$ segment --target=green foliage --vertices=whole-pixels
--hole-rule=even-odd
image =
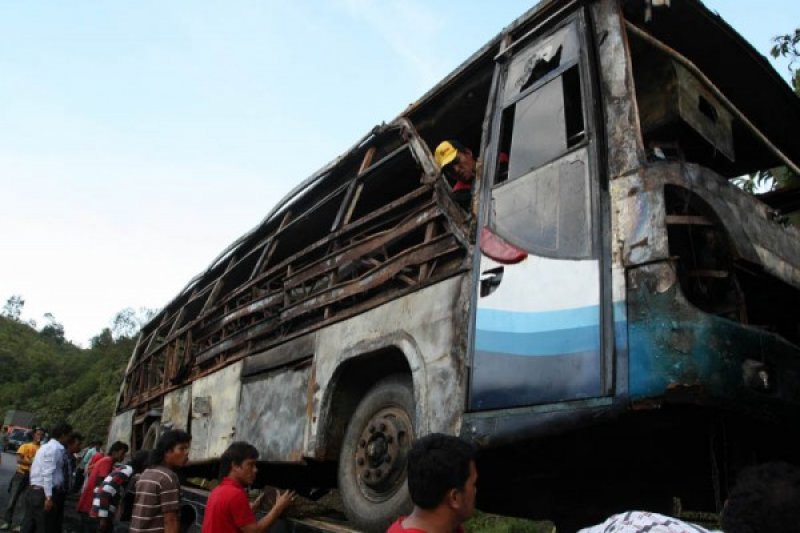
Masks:
[[[25,300],[19,295],[12,295],[7,301],[3,308],[2,315],[13,320],[18,321],[20,320],[21,313],[25,303]]]
[[[63,329],[51,316],[40,333],[29,325],[6,317],[0,317],[0,390],[0,413],[13,408],[36,412],[38,422],[46,426],[65,420],[69,422],[87,438],[105,439],[124,371],[135,341],[129,337],[112,338],[110,330],[105,330],[93,340],[90,349],[81,349],[64,340]]]
[[[555,528],[551,522],[541,522],[517,518],[507,517],[489,514],[476,511],[472,518],[464,524],[465,533],[555,533]]]
[[[791,188],[800,186],[800,177],[784,166],[758,171],[749,175],[736,178],[732,180],[735,185],[752,194],[778,189]],[[800,59],[800,28],[796,28],[793,34],[787,34],[778,36],[773,39],[773,46],[770,51],[771,57],[788,59],[788,69],[795,93],[800,97],[800,70],[795,65]]]
[[[774,58],[786,57],[789,61],[788,69],[790,73],[794,89],[800,95],[800,70],[797,70],[794,65],[800,57],[800,28],[796,28],[793,34],[787,34],[775,37],[773,41],[773,46],[770,53]]]

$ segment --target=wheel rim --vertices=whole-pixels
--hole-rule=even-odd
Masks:
[[[355,457],[355,472],[358,484],[364,496],[373,501],[383,501],[392,496],[402,485],[407,453],[411,445],[412,431],[412,424],[409,416],[403,408],[394,406],[384,408],[376,412],[365,425],[357,443]]]

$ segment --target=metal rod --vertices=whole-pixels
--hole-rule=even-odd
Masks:
[[[693,73],[723,104],[731,112],[780,159],[796,174],[800,175],[800,168],[776,146],[732,103],[697,66],[687,58],[658,39],[626,20],[625,25],[631,32],[659,50],[667,54]]]

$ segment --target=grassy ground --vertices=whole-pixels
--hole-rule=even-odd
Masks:
[[[467,522],[463,525],[466,533],[554,533],[555,529],[552,523],[548,522],[540,522],[524,519],[507,517],[483,513],[476,511],[475,515]]]

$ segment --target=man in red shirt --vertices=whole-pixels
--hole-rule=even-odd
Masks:
[[[260,503],[260,497],[251,505],[244,489],[255,481],[257,470],[256,461],[258,457],[258,452],[255,447],[245,442],[233,442],[221,456],[221,473],[224,477],[221,482],[211,493],[208,499],[203,522],[202,533],[262,533],[268,530],[295,498],[295,493],[291,491],[278,492],[275,505],[262,519],[257,521],[254,511]]]
[[[388,528],[387,533],[464,533],[461,524],[473,514],[475,506],[477,473],[474,457],[475,453],[473,446],[467,442],[455,437],[442,434],[431,434],[415,442],[408,454],[408,487],[411,499],[414,504],[413,512],[407,517],[401,517]]]

